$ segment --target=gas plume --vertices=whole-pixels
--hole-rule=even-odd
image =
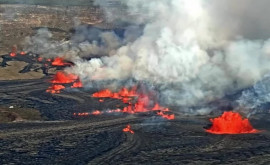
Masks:
[[[115,32],[94,31],[86,28],[77,31],[72,38],[72,44],[66,49],[61,48],[60,52],[71,55],[74,59],[75,66],[66,70],[69,72],[78,75],[85,84],[90,84],[94,81],[108,81],[115,80],[121,82],[129,79],[150,84],[156,88],[159,93],[159,99],[163,104],[190,107],[196,105],[202,105],[208,102],[241,89],[251,86],[270,71],[270,41],[267,35],[270,29],[266,22],[266,14],[257,9],[265,9],[270,3],[265,0],[256,3],[250,0],[241,0],[236,2],[231,0],[149,0],[130,0],[121,2],[123,11],[111,8],[107,0],[98,0],[94,3],[100,6],[106,14],[108,22],[125,22],[129,25],[121,37]],[[100,56],[89,60],[79,59],[83,57],[93,57],[93,53]],[[210,110],[205,108],[206,113]]]

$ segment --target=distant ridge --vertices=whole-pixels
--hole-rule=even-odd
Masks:
[[[93,0],[0,0],[0,4],[18,4],[35,5],[53,6],[92,6],[93,4]]]

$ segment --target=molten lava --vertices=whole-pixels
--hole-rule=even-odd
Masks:
[[[18,46],[14,45],[12,47],[11,53],[9,54],[11,57],[15,57],[17,54],[17,47]]]
[[[153,106],[150,106],[150,100],[148,95],[144,94],[138,94],[136,91],[136,87],[134,87],[130,90],[126,89],[128,88],[123,88],[118,92],[113,92],[108,89],[105,89],[100,91],[93,94],[92,93],[92,97],[97,98],[99,98],[99,102],[104,102],[104,98],[109,98],[118,99],[122,101],[124,103],[129,105],[125,107],[121,110],[120,109],[112,110],[107,111],[107,113],[120,112],[132,114],[153,111],[157,111],[157,113],[156,114],[166,119],[171,120],[175,119],[175,115],[173,114],[166,114],[169,110],[168,108],[162,107],[157,103]],[[137,97],[137,100],[134,104],[133,100],[136,100]]]
[[[51,82],[52,83],[54,84],[45,91],[48,92],[49,92],[53,94],[56,93],[60,93],[60,90],[64,89],[65,87],[62,85],[59,84],[67,84],[72,83],[74,84],[70,87],[73,88],[81,88],[83,86],[81,82],[80,80],[79,82],[79,77],[73,74],[70,74],[63,72],[60,71],[58,72],[54,75],[53,81],[52,79]],[[62,89],[57,89],[57,88],[61,88]]]
[[[9,54],[11,57],[15,57],[16,55],[16,53],[12,52]]]
[[[93,115],[98,115],[102,114],[101,111],[95,110],[97,111],[92,112]]]
[[[26,52],[22,51],[21,50],[20,55],[26,55]]]
[[[37,60],[37,61],[42,62],[43,58],[42,57],[38,57]]]
[[[64,72],[58,72],[54,75],[54,79],[50,82],[55,83],[63,83],[63,84],[67,83],[71,83],[77,80],[78,78],[79,77],[73,74],[68,74]]]
[[[60,93],[61,90],[66,88],[64,87],[66,86],[60,85],[56,85],[54,84],[46,90],[46,92],[53,93],[53,94],[56,93]]]
[[[228,112],[224,112],[222,116],[212,119],[209,120],[213,123],[212,127],[207,130],[206,131],[210,133],[217,134],[240,134],[255,133],[259,132],[259,131],[253,128],[248,119],[242,119],[241,115],[240,114],[235,112],[230,111]]]
[[[110,89],[105,89],[100,91],[93,94],[92,93],[92,97],[99,98],[103,98],[101,97],[108,98],[113,98],[118,99],[125,98],[125,100],[131,100],[126,97],[132,97],[139,96],[136,93],[136,88],[134,87],[130,90],[126,89],[128,88],[123,88],[118,92],[115,93],[109,90]]]
[[[97,98],[100,103],[106,102],[104,98],[120,99],[127,106],[122,109],[116,108],[118,109],[113,109],[105,111],[105,113],[115,113],[120,113],[119,112],[132,114],[137,113],[155,111],[157,115],[169,120],[173,120],[175,118],[174,114],[167,114],[169,108],[161,107],[158,103],[154,104],[150,101],[149,94],[141,93],[137,93],[137,87],[135,86],[130,89],[123,87],[120,91],[116,92],[112,92],[111,90],[107,89],[102,90],[93,94],[92,93],[92,97]],[[65,85],[64,87],[63,84],[73,83],[71,88],[79,88],[84,87],[78,76],[73,74],[69,74],[62,71],[56,73],[51,81],[52,85],[45,91],[53,94],[56,93],[60,93],[61,90],[65,89]],[[86,112],[84,113],[74,113],[73,116],[80,116],[99,115],[104,113],[98,110],[91,113]],[[64,63],[62,58],[56,57],[52,63],[52,65],[57,65],[61,66],[66,63]],[[39,57],[37,61],[43,61],[43,58]]]
[[[101,111],[97,110],[95,111],[94,111],[91,113],[86,112],[80,113],[73,113],[73,116],[83,116],[96,115],[100,115],[103,113]]]
[[[134,131],[132,130],[130,125],[127,125],[126,128],[123,129],[123,132],[131,132],[129,133],[134,134]]]
[[[75,81],[71,87],[72,88],[82,88],[83,86],[82,82],[80,81],[76,82]]]
[[[71,64],[72,63],[68,63],[64,62],[64,59],[60,57],[57,57],[53,60],[52,65],[55,66],[70,66]]]
[[[104,89],[106,90],[102,90],[93,94],[92,93],[92,97],[101,98],[106,98],[113,97],[113,93],[108,89]]]
[[[168,120],[174,120],[175,119],[175,115],[173,114],[166,114],[162,111],[160,112],[158,112],[157,115],[159,115],[164,118]]]

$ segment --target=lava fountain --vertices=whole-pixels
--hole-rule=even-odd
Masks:
[[[260,132],[260,131],[253,128],[248,119],[242,119],[241,115],[240,114],[236,112],[229,111],[223,113],[222,116],[212,119],[210,119],[210,123],[211,121],[213,125],[208,129],[205,131],[207,132],[215,134],[242,134],[255,133]]]

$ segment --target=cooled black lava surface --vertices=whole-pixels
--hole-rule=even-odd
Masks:
[[[18,123],[4,124],[0,124],[0,164],[110,164],[218,164],[268,164],[270,160],[270,125],[269,114],[259,114],[251,118],[251,123],[258,129],[264,130],[263,132],[255,134],[227,135],[215,135],[204,132],[204,127],[208,125],[210,116],[196,117],[185,117],[176,113],[176,119],[172,121],[168,121],[157,116],[151,115],[105,115],[93,116],[86,118],[75,118],[71,115],[75,112],[90,112],[97,109],[102,110],[112,108],[121,103],[117,100],[109,99],[102,104],[96,99],[90,97],[92,91],[73,89],[68,89],[61,93],[54,95],[44,92],[50,84],[47,78],[38,80],[0,81],[0,104],[3,106],[18,106],[36,108],[51,121],[41,122]],[[124,133],[122,129],[129,123],[136,134]]]
[[[60,94],[55,94],[47,93],[46,90],[51,84],[49,82],[50,78],[47,77],[43,79],[37,80],[26,80],[4,81],[0,81],[0,105],[7,106],[11,105],[16,106],[22,107],[33,108],[37,109],[49,120],[64,120],[73,118],[73,113],[84,112],[91,112],[97,110],[101,110],[116,109],[116,105],[121,106],[125,106],[118,100],[110,99],[105,103],[101,103],[95,98],[91,98],[91,90],[89,91],[81,90],[77,89],[73,89],[69,87],[72,84],[67,84],[67,89]]]
[[[161,120],[160,118],[136,117],[129,116],[124,118],[119,116],[98,116],[89,120],[48,123],[44,122],[38,123],[21,123],[5,125],[0,126],[0,163],[3,164],[99,164],[202,164],[268,164],[270,156],[270,135],[268,131],[256,134],[226,135],[214,135],[206,133],[202,127],[203,125],[207,124],[207,119],[198,117],[188,118],[177,117],[174,121]],[[121,130],[129,123],[136,134],[125,133]]]
[[[44,75],[49,75],[48,70],[51,68],[56,68],[54,69],[59,70],[63,69],[63,66],[53,66],[52,67],[51,62],[45,61],[47,60],[43,58],[40,60],[38,60],[40,56],[38,54],[28,53],[24,54],[26,55],[22,55],[17,53],[16,56],[12,57],[9,54],[1,55],[2,61],[0,65],[1,67],[5,67],[9,65],[8,64],[7,62],[14,61],[24,62],[27,64],[23,69],[18,72],[21,73],[26,73],[32,71],[38,72],[40,69]]]

